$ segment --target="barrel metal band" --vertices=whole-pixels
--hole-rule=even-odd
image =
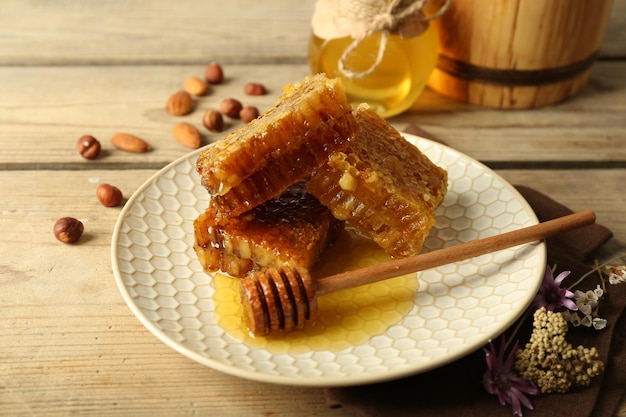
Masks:
[[[454,77],[469,81],[474,81],[505,86],[535,86],[555,83],[567,80],[576,76],[591,68],[598,55],[598,51],[588,57],[580,61],[574,63],[559,67],[534,70],[504,70],[478,66],[457,60],[448,56],[440,54],[438,58],[437,68],[442,71]]]

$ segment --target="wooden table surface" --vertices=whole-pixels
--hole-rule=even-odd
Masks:
[[[307,76],[306,49],[313,1],[270,0],[266,1],[163,0],[43,1],[4,0],[0,6],[0,334],[0,416],[96,415],[171,416],[349,416],[345,410],[326,408],[321,389],[272,385],[240,379],[207,368],[173,351],[144,328],[122,299],[112,273],[110,257],[111,234],[121,208],[104,208],[95,198],[95,186],[104,182],[118,186],[127,198],[156,171],[189,151],[171,138],[170,129],[178,119],[165,113],[164,102],[191,75],[202,75],[205,65],[215,60],[223,65],[228,80],[199,102],[198,108],[216,107],[220,99],[231,96],[243,98],[242,85],[249,81],[263,82],[269,89],[269,95],[245,99],[263,110],[269,108],[284,84]],[[626,157],[626,0],[616,0],[610,26],[591,80],[579,96],[559,105],[534,110],[502,111],[462,104],[426,90],[412,110],[389,121],[400,130],[411,122],[420,125],[459,150],[488,164],[511,183],[531,186],[576,210],[590,209],[616,234],[611,246],[619,250],[626,238],[625,195]],[[61,216],[73,216],[85,222],[85,234],[77,245],[60,244],[53,236],[52,225]],[[117,131],[131,132],[148,140],[155,150],[139,155],[114,150],[108,139]],[[76,140],[83,134],[95,135],[104,145],[100,159],[84,161],[75,151]],[[200,125],[201,110],[182,119]],[[206,144],[223,136],[204,132]],[[616,415],[626,417],[626,401]]]

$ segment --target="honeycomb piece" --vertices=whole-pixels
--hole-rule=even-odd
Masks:
[[[242,277],[251,270],[263,270],[270,267],[279,267],[283,265],[300,266],[306,269],[311,268],[323,251],[336,237],[344,224],[332,216],[329,210],[307,192],[305,183],[301,181],[286,189],[277,199],[272,199],[239,216],[227,219],[222,223],[216,222],[216,205],[212,199],[208,209],[197,218],[194,223],[195,244],[194,248],[203,267],[208,271],[220,270],[234,277]]]
[[[447,172],[434,164],[420,151],[401,136],[399,132],[365,105],[361,105],[353,112],[360,129],[345,151],[334,153],[326,164],[317,170],[308,183],[308,191],[319,199],[321,203],[329,207],[336,218],[347,221],[360,231],[370,237],[391,255],[401,257],[419,253],[434,222],[435,209],[442,203],[447,191]]]
[[[323,73],[307,78],[302,82],[285,86],[275,106],[260,117],[201,152],[197,161],[197,170],[205,187],[215,199],[219,218],[233,217],[259,205],[269,199],[278,197],[282,191],[297,181],[309,176],[310,172],[324,163],[332,152],[345,149],[356,127],[343,85],[338,79],[329,79]]]

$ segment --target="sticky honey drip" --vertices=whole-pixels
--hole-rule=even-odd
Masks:
[[[239,280],[222,274],[213,274],[213,281],[215,288],[214,300],[216,321],[231,336],[253,347],[266,349],[278,353],[296,353],[314,350],[327,350],[336,351],[355,345],[362,344],[375,335],[382,334],[389,327],[401,321],[414,305],[414,299],[418,290],[418,281],[415,273],[318,297],[318,313],[315,321],[304,328],[283,334],[264,337],[251,337],[242,319],[242,309],[239,297]],[[391,257],[369,239],[361,236],[351,230],[344,230],[331,249],[326,252],[319,263],[321,267],[311,272],[314,278],[330,275],[343,271],[389,261]]]

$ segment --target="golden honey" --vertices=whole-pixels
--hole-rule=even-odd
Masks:
[[[313,73],[325,73],[330,77],[339,77],[344,85],[350,102],[354,106],[366,102],[383,117],[389,117],[399,114],[412,106],[424,89],[432,71],[435,67],[438,53],[438,39],[432,24],[428,29],[421,35],[405,39],[396,34],[390,33],[382,60],[372,73],[360,78],[348,78],[339,69],[339,62],[344,52],[355,39],[348,37],[329,39],[323,39],[312,33],[309,44],[309,66]],[[376,60],[382,34],[378,32],[367,37],[346,59],[344,66],[354,72],[366,72]]]
[[[415,273],[318,297],[318,313],[314,322],[301,329],[283,334],[264,337],[252,337],[245,326],[239,294],[239,280],[222,274],[213,274],[215,311],[217,323],[231,336],[252,346],[269,350],[279,353],[289,352],[294,353],[316,350],[338,350],[365,342],[372,337],[383,333],[391,326],[401,321],[412,308],[418,288],[418,281]],[[336,242],[324,255],[319,263],[320,267],[312,271],[313,278],[325,276],[391,260],[390,256],[368,238],[359,235],[352,229],[345,229],[339,236]]]

